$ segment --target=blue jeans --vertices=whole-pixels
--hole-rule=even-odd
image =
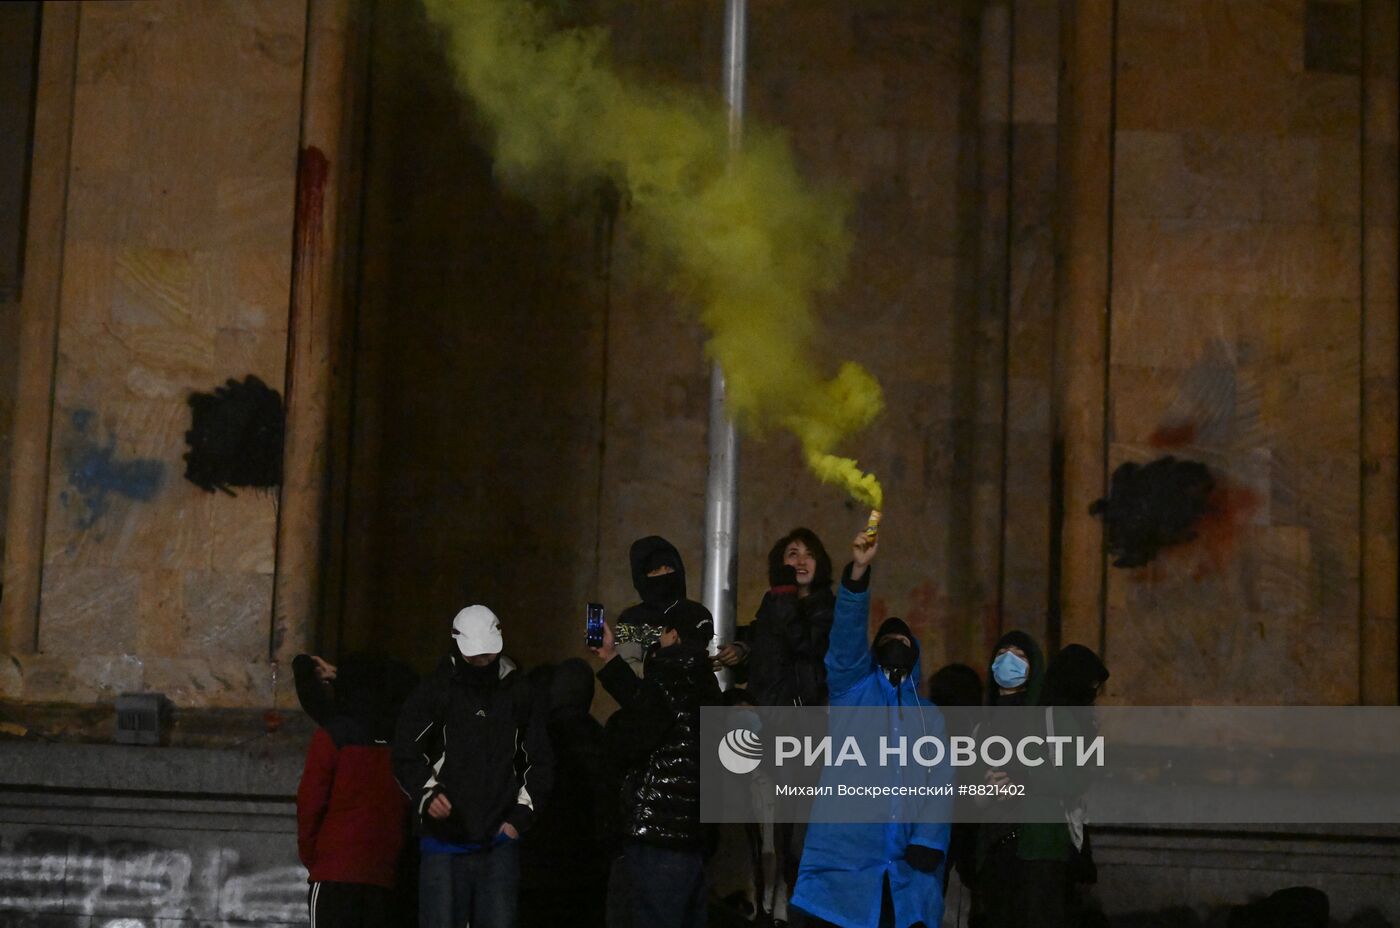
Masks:
[[[631,928],[707,928],[707,895],[702,854],[698,851],[681,851],[634,842],[626,845],[616,864],[626,888],[631,918]],[[610,917],[609,924],[618,923]]]
[[[519,880],[519,841],[511,841],[487,850],[469,854],[423,854],[421,860],[419,886],[419,926],[423,928],[515,928]]]

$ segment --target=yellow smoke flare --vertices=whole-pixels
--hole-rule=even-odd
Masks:
[[[725,118],[718,106],[693,95],[624,83],[606,60],[606,33],[597,29],[554,29],[542,11],[518,0],[423,0],[430,19],[442,29],[459,88],[472,99],[491,132],[497,174],[505,184],[529,197],[559,184],[586,184],[608,176],[628,193],[629,219],[646,253],[662,261],[677,291],[700,305],[700,319],[710,334],[706,351],[725,373],[730,414],[750,433],[777,424],[799,439],[807,465],[820,480],[840,485],[862,503],[879,509],[883,501],[879,481],[834,449],[878,415],[884,406],[878,382],[858,364],[844,363],[834,379],[824,381],[810,351],[814,296],[835,287],[844,271],[849,251],[844,199],[831,191],[815,191],[801,179],[786,141],[775,132],[748,126],[742,154],[731,159]]]

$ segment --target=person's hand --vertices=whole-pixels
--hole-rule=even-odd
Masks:
[[[985,773],[984,782],[992,786],[1003,787],[1011,785],[1012,781],[1008,773],[1002,769],[990,769]],[[1006,801],[1013,798],[1009,792],[1003,792],[997,791],[993,797],[996,801]]]
[[[508,822],[503,822],[498,830],[498,834],[503,834],[510,840],[517,840],[520,836],[518,830]]]
[[[444,793],[437,793],[428,805],[428,813],[432,818],[440,820],[448,818],[452,810],[452,805]]]
[[[878,550],[878,541],[872,538],[863,531],[854,538],[852,545],[852,565],[851,576],[853,580],[859,580],[866,573]]]
[[[732,642],[720,647],[714,658],[714,664],[725,667],[733,667],[743,662],[748,657],[748,649],[743,645],[737,642]]]
[[[604,621],[603,626],[603,642],[601,646],[589,649],[605,663],[610,661],[617,655],[617,647],[616,638],[610,623]]]
[[[332,664],[317,655],[311,655],[310,657],[313,664],[313,668],[318,681],[324,683],[332,681],[336,678],[337,672],[337,668]]]

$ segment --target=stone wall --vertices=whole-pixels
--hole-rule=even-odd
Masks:
[[[882,378],[889,410],[851,449],[884,478],[890,498],[874,615],[905,614],[923,637],[926,663],[984,662],[989,641],[1012,625],[1106,649],[1122,701],[1386,701],[1395,699],[1394,336],[1394,140],[1392,2],[1247,4],[1226,16],[1213,4],[1083,3],[1067,18],[1051,0],[936,4],[767,3],[751,11],[748,86],[749,118],[783,128],[810,178],[847,187],[856,246],[846,283],[821,304],[822,363],[858,359]],[[467,600],[497,605],[525,662],[577,654],[580,605],[597,597],[615,611],[632,598],[624,556],[632,538],[655,531],[676,540],[700,584],[707,388],[702,330],[640,259],[624,198],[600,187],[530,207],[496,183],[471,106],[453,93],[437,42],[413,4],[379,4],[341,43],[367,42],[365,104],[314,151],[336,166],[365,155],[364,208],[344,211],[326,252],[358,273],[358,286],[328,294],[293,256],[315,235],[297,231],[298,138],[308,132],[305,16],[286,6],[143,4],[54,7],[45,36],[32,245],[40,286],[23,309],[7,554],[5,695],[23,699],[96,700],[124,688],[162,688],[183,704],[255,704],[271,698],[271,663],[307,641],[326,652],[382,647],[425,666],[444,646],[445,622]],[[298,500],[279,524],[272,494],[207,494],[183,478],[188,395],[252,373],[283,393],[289,358],[287,301],[346,313],[323,339],[331,451],[316,446],[324,420],[297,420]],[[840,562],[865,513],[804,472],[790,438],[742,442],[739,619],[748,620],[764,588],[763,554],[794,523],[815,528]],[[1106,493],[1114,468],[1171,453],[1209,466],[1217,487],[1195,537],[1133,569],[1109,567],[1089,504]],[[572,18],[612,29],[615,59],[632,80],[669,82],[716,99],[721,41],[715,2],[658,6],[600,0],[568,6]],[[304,205],[314,201],[316,159],[302,156]],[[1318,666],[1311,645],[1325,633],[1332,645]],[[1248,679],[1225,672],[1249,656]]]
[[[45,305],[42,286],[26,294],[28,372],[20,387],[48,407],[30,406],[25,466],[43,501],[23,546],[10,538],[9,576],[38,585],[36,602],[25,602],[21,583],[6,584],[6,626],[16,660],[7,664],[4,692],[10,698],[80,702],[107,700],[120,690],[161,689],[179,704],[264,705],[271,700],[269,645],[277,497],[257,491],[210,492],[185,479],[186,432],[193,427],[189,397],[253,375],[280,392],[284,379],[305,15],[295,4],[205,5],[151,2],[50,8],[45,12],[39,147],[57,135],[70,147],[48,153],[36,174],[59,172],[56,203],[47,198],[34,209],[55,215],[29,242],[30,254],[50,262],[53,301]],[[41,323],[51,339],[31,337]]]

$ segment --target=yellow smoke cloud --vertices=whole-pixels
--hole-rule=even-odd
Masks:
[[[558,183],[593,183],[606,175],[628,192],[629,219],[645,249],[663,261],[678,292],[700,305],[700,319],[710,333],[707,352],[725,373],[730,414],[749,432],[777,425],[798,437],[808,466],[821,480],[843,486],[854,498],[879,509],[883,493],[876,478],[834,451],[846,437],[866,426],[884,407],[879,385],[865,369],[848,361],[832,380],[823,379],[810,351],[814,296],[835,286],[844,272],[849,250],[843,197],[814,190],[802,181],[785,140],[772,131],[747,126],[741,156],[730,158],[725,113],[695,95],[624,83],[606,60],[606,33],[596,29],[556,30],[540,10],[518,0],[423,0],[430,19],[442,29],[459,88],[471,98],[492,132],[496,171],[503,182],[529,196]]]

